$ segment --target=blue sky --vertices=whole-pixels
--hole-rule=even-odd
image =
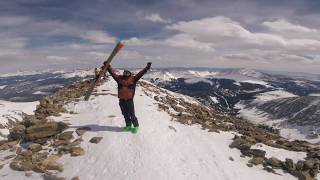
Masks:
[[[1,0],[0,6],[0,61],[3,66],[0,67],[0,72],[14,72],[18,70],[38,70],[52,68],[56,69],[89,68],[99,65],[114,46],[115,42],[120,40],[126,43],[126,48],[122,51],[114,62],[114,66],[121,67],[142,67],[147,61],[152,61],[155,67],[222,67],[263,69],[285,71],[297,71],[319,73],[320,65],[320,1],[310,0],[227,0],[223,1],[217,0],[122,0],[117,1],[95,0]]]

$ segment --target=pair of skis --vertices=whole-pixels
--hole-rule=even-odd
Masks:
[[[110,66],[111,61],[112,61],[115,56],[120,50],[120,49],[124,47],[124,43],[123,45],[120,41],[115,47],[110,55],[106,61],[104,61],[102,69],[99,74],[98,78],[93,81],[88,90],[85,94],[85,96],[84,100],[87,101],[88,101],[92,93],[92,92],[97,85],[104,76],[106,72]]]

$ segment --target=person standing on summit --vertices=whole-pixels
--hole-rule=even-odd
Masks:
[[[117,75],[111,67],[108,68],[108,71],[113,78],[117,83],[118,85],[118,91],[119,105],[125,120],[126,125],[127,126],[122,129],[125,131],[130,131],[135,134],[136,133],[137,133],[139,129],[139,125],[137,117],[135,115],[134,104],[133,99],[135,94],[135,90],[136,84],[139,80],[151,67],[152,62],[148,62],[145,68],[138,73],[138,74],[134,75],[128,70],[124,70],[122,75]]]

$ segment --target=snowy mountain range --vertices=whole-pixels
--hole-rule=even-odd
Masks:
[[[191,96],[205,104],[226,114],[237,115],[252,122],[259,122],[282,130],[287,137],[302,139],[313,137],[313,142],[319,141],[318,134],[320,114],[319,113],[319,101],[316,100],[320,93],[320,81],[317,75],[301,74],[300,73],[295,76],[291,73],[284,75],[285,73],[270,74],[259,71],[242,69],[238,70],[218,70],[207,70],[197,71],[191,70],[183,71],[179,70],[165,71],[161,70],[150,73],[146,79],[166,89]]]
[[[286,73],[268,73],[260,71],[245,69],[221,69],[199,68],[187,69],[189,68],[170,68],[168,69],[154,69],[143,77],[145,79],[165,89],[193,97],[202,103],[219,111],[224,114],[233,115],[237,115],[253,122],[263,122],[276,128],[294,130],[299,129],[298,133],[302,133],[300,138],[304,139],[311,134],[317,133],[319,125],[318,101],[310,101],[310,96],[320,96],[320,79],[318,75]],[[59,71],[52,72],[48,71],[41,73],[34,72],[30,73],[9,74],[0,76],[0,98],[3,100],[19,102],[26,102],[37,101],[43,97],[56,92],[67,85],[80,79],[93,77],[93,70],[79,70],[67,72]],[[286,123],[275,123],[274,121],[278,122],[287,118]],[[261,121],[261,113],[267,120]],[[290,100],[282,99],[290,97]],[[306,127],[314,126],[312,129]],[[293,116],[298,113],[300,116]],[[134,68],[132,71],[137,72]],[[317,138],[317,135],[312,136]]]

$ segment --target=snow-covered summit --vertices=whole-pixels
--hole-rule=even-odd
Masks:
[[[91,129],[80,137],[73,133],[75,137],[82,139],[81,146],[85,151],[84,156],[73,157],[66,155],[61,157],[57,162],[62,163],[64,170],[60,174],[54,171],[58,176],[70,179],[77,176],[79,179],[92,180],[117,179],[131,179],[135,180],[148,179],[160,180],[165,179],[191,179],[197,180],[216,179],[221,180],[236,179],[260,179],[264,180],[275,179],[295,179],[293,176],[280,170],[274,170],[275,174],[263,170],[261,165],[250,167],[246,164],[250,158],[242,156],[240,151],[229,147],[234,140],[234,136],[239,134],[234,131],[209,132],[198,124],[191,125],[188,120],[185,125],[177,121],[175,117],[183,118],[192,117],[205,117],[207,112],[199,111],[199,115],[189,114],[188,109],[192,106],[209,109],[193,98],[161,89],[150,83],[144,82],[136,88],[135,102],[136,114],[140,123],[140,132],[134,135],[129,132],[122,132],[124,121],[118,106],[117,85],[112,79],[98,87],[89,101],[83,101],[82,98],[67,104],[66,107],[69,113],[65,113],[58,117],[49,117],[53,120],[66,122],[70,124],[70,130],[75,130],[80,127],[87,127]],[[286,158],[291,158],[297,161],[306,157],[306,152],[296,152],[284,149],[278,153],[276,148],[272,148],[268,146],[262,146],[256,145],[263,150],[268,150],[268,154],[282,160]],[[40,174],[32,173],[30,177],[25,177],[25,173],[13,171],[9,168],[8,160],[1,162],[5,165],[0,171],[0,177],[5,180],[18,179],[42,179]],[[90,139],[94,137],[102,137],[101,143],[96,144],[90,143]],[[8,150],[0,154],[0,160],[13,153]],[[158,103],[165,99],[167,103],[175,104],[171,107],[166,104]],[[219,118],[225,117],[218,115],[214,117],[218,126]],[[209,122],[204,122],[208,126],[215,126]],[[201,119],[194,119],[196,123]]]

